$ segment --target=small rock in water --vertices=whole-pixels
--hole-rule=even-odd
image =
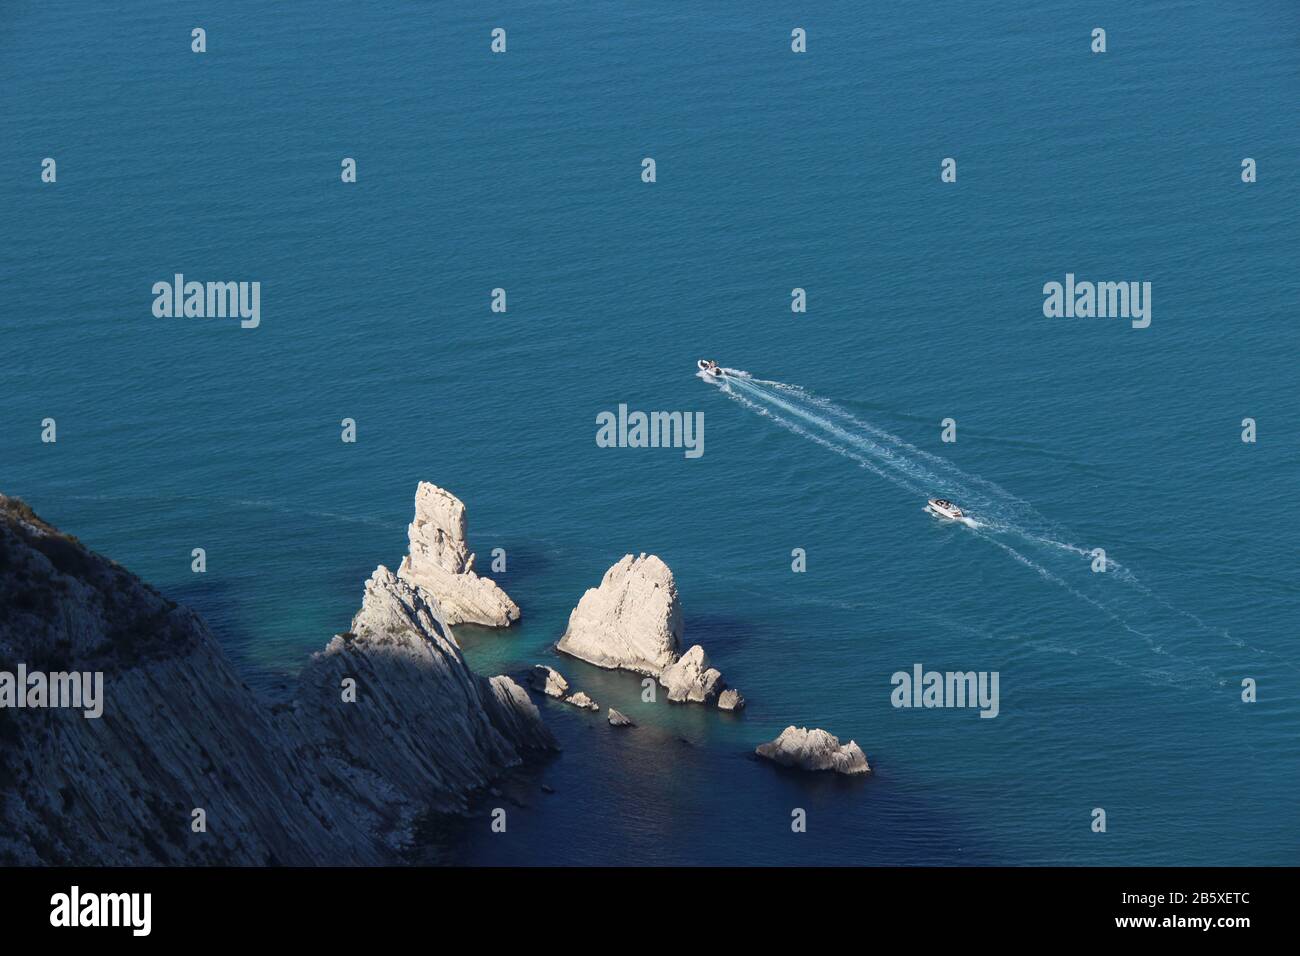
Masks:
[[[555,792],[554,788],[544,783],[539,787],[543,793],[550,794],[554,794]]]
[[[569,685],[566,679],[560,673],[549,666],[538,664],[529,672],[529,684],[535,690],[553,698],[562,699],[569,689]]]
[[[858,745],[853,741],[841,746],[837,737],[821,729],[800,728],[790,725],[775,740],[759,745],[755,752],[759,755],[784,766],[808,770],[830,770],[845,774],[862,774],[871,772],[866,757]]]
[[[580,708],[595,711],[599,710],[599,705],[583,691],[579,691],[574,694],[564,698],[564,702]]]
[[[608,708],[608,721],[611,726],[618,727],[633,727],[637,725],[632,720],[614,708]]]
[[[718,707],[724,710],[733,711],[743,709],[745,705],[745,700],[738,690],[734,689],[724,690],[718,699]]]
[[[722,675],[717,669],[712,667],[704,650],[700,645],[694,645],[674,663],[663,669],[659,677],[659,683],[668,690],[669,701],[709,703],[716,700],[723,685]]]

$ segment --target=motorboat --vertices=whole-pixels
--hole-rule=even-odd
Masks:
[[[940,498],[928,499],[928,506],[930,511],[938,516],[950,519],[957,519],[966,517],[964,513],[957,505],[946,499]]]
[[[721,378],[723,375],[723,371],[714,360],[699,359],[697,362],[698,369],[705,374],[715,378]]]

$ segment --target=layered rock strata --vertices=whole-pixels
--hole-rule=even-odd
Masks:
[[[125,865],[182,864],[372,864],[398,861],[422,813],[463,811],[472,793],[529,755],[555,746],[528,694],[507,677],[481,678],[470,671],[431,600],[381,566],[371,578],[350,632],[336,637],[306,665],[292,700],[269,707],[240,679],[202,618],[38,518],[24,503],[0,495],[0,697],[15,690],[14,674],[85,675],[88,689],[100,680],[102,716],[86,717],[87,707],[0,706],[0,864]]]

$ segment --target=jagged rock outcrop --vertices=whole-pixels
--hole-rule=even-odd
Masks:
[[[608,709],[607,718],[610,725],[616,727],[633,727],[637,725],[632,720],[621,712],[611,707]]]
[[[759,745],[756,749],[757,754],[785,766],[814,771],[829,770],[848,775],[868,773],[870,769],[865,756],[857,744],[852,740],[842,746],[834,735],[820,729],[799,728],[792,725],[788,727],[773,741]]]
[[[178,864],[372,864],[397,862],[415,818],[426,811],[463,808],[467,794],[532,750],[554,745],[527,693],[507,678],[482,679],[471,672],[425,598],[381,568],[371,580],[351,634],[338,637],[307,666],[297,699],[267,708],[239,678],[204,622],[108,559],[95,555],[14,500],[0,495],[0,671],[102,672],[103,715],[93,719],[74,708],[0,709],[0,864],[125,865]],[[358,681],[357,703],[342,702],[342,676]],[[195,809],[204,810],[207,833],[192,832]]]
[[[711,666],[701,645],[694,645],[680,655],[683,627],[679,598],[672,572],[659,557],[642,553],[638,558],[628,554],[607,570],[599,587],[587,590],[571,615],[564,635],[556,645],[557,650],[604,668],[626,670],[654,677],[667,689],[670,701],[714,703],[726,685],[720,672]]]
[[[417,488],[414,518],[408,528],[409,553],[404,557],[398,571],[398,576],[427,591],[437,600],[444,619],[448,624],[471,623],[504,628],[520,618],[520,609],[493,580],[477,575],[474,570],[475,555],[469,551],[466,541],[466,510],[464,504],[451,493],[428,482],[420,482]]]
[[[738,690],[730,688],[725,690],[719,695],[718,702],[719,709],[731,711],[743,709],[745,705],[745,700]]]
[[[716,701],[723,685],[722,674],[710,665],[707,656],[700,645],[694,645],[676,661],[663,669],[658,680],[668,691],[669,700],[677,702],[689,702],[708,703]]]
[[[534,751],[540,752],[560,749],[558,742],[542,720],[539,710],[522,687],[507,675],[496,675],[487,679],[493,696],[483,701],[491,722],[516,749],[519,756]]]
[[[559,672],[548,666],[538,664],[529,673],[529,683],[534,690],[556,699],[562,699],[569,692],[569,683]]]
[[[572,695],[564,698],[564,702],[579,708],[594,711],[599,710],[599,704],[582,691],[578,691]]]
[[[467,793],[521,761],[521,752],[554,744],[529,696],[509,677],[482,678],[470,672],[452,635],[429,596],[380,565],[366,583],[363,602],[348,633],[337,636],[303,668],[294,716],[301,734],[320,753],[343,764],[349,772],[385,781],[408,800],[446,813],[464,809]],[[355,680],[355,700],[344,700],[344,679]]]

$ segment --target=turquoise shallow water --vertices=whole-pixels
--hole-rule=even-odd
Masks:
[[[236,1],[205,12],[147,1],[110,18],[88,3],[14,3],[0,13],[2,328],[0,488],[204,614],[253,684],[270,693],[350,618],[374,564],[399,562],[417,480],[433,480],[466,500],[479,557],[507,548],[505,586],[526,614],[517,630],[458,632],[474,667],[491,674],[548,659],[573,605],[624,552],[657,552],[677,574],[688,632],[750,701],[743,716],[638,702],[638,680],[563,660],[569,679],[642,724],[617,736],[599,718],[544,704],[565,751],[541,775],[557,792],[514,811],[505,837],[474,820],[456,842],[455,857],[469,863],[1294,863],[1299,849],[1296,543],[1283,504],[1297,488],[1297,248],[1296,11],[1288,4],[1148,4],[930,4],[905,11],[712,4],[643,9],[585,4],[267,6]],[[747,755],[789,723],[821,726],[862,743],[877,773],[853,782],[780,773]],[[175,274],[263,283],[261,327],[153,317],[151,285]],[[1153,282],[1153,325],[1043,317],[1041,286],[1066,275]],[[1001,673],[1001,714],[892,708],[889,676],[914,665]],[[596,447],[594,416],[623,402],[637,409],[703,411],[706,454]],[[982,528],[940,524],[919,510],[926,493],[967,503]],[[701,354],[761,379],[721,392],[691,374]],[[1100,546],[1120,565],[1115,574],[1092,575],[1085,552]],[[491,57],[487,32],[506,26],[510,52]],[[791,26],[808,28],[810,53],[789,53]],[[1087,53],[1094,25],[1108,28],[1109,53]],[[207,575],[189,573],[190,548],[208,549]],[[358,183],[339,183],[341,157],[358,158]],[[38,181],[42,157],[58,158],[58,184]],[[938,182],[942,157],[958,158],[958,183]],[[488,293],[506,287],[509,313],[489,313]],[[808,289],[809,313],[789,312],[792,287]],[[1242,157],[1259,160],[1259,182],[1239,182]],[[1259,681],[1259,703],[1240,703],[1241,678]],[[188,51],[194,25],[208,29],[208,53]],[[639,181],[641,157],[657,158],[658,183]],[[339,442],[341,418],[358,420],[357,444]],[[808,833],[790,833],[791,808],[808,810]],[[38,441],[44,417],[58,420],[58,444]],[[958,442],[940,443],[940,420],[957,419]],[[1092,808],[1107,809],[1108,833],[1089,831]],[[1238,438],[1246,416],[1260,423],[1256,445]],[[807,549],[808,572],[790,573],[794,547]]]

